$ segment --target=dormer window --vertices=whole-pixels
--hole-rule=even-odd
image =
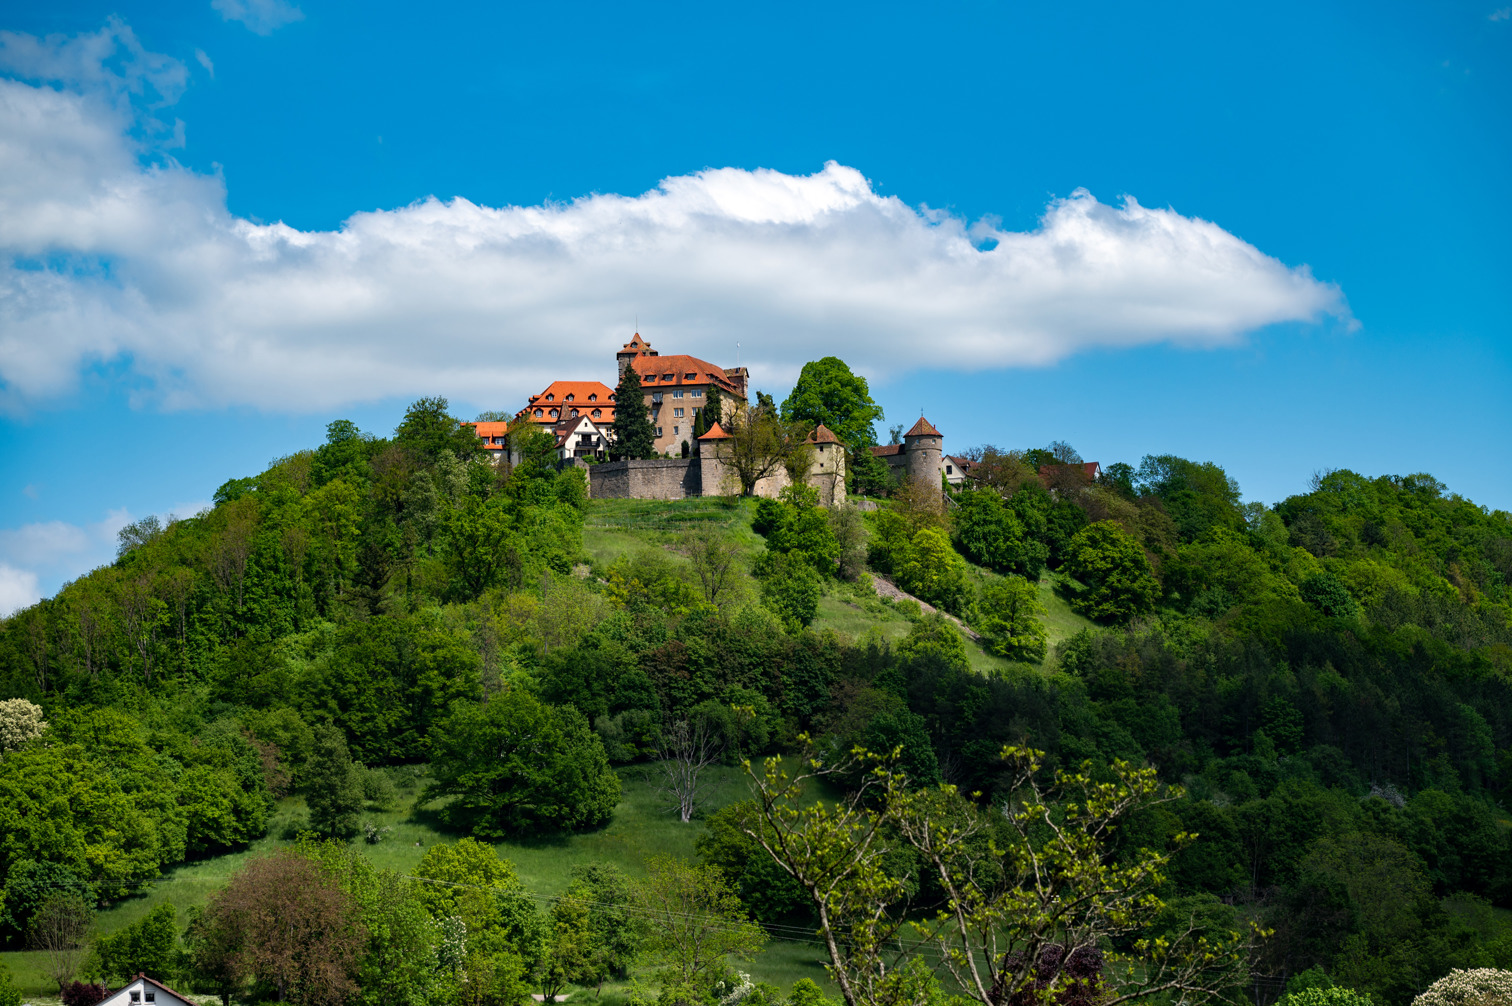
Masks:
[[[559,417],[559,410],[553,408],[550,412],[550,417],[555,418]]]
[[[536,408],[533,413],[534,417],[539,418],[543,416],[543,412],[540,408]]]
[[[670,373],[662,374],[663,381],[671,381],[674,379],[674,375]]]
[[[571,410],[570,416],[575,418],[579,415],[579,411],[575,408]]]
[[[570,393],[565,396],[564,402],[571,402],[575,400],[574,394]]]
[[[553,401],[554,399],[554,393],[548,393],[545,397],[548,402]]]
[[[685,373],[684,376],[684,380],[690,381],[696,379],[696,373]]]
[[[609,396],[609,401],[615,401],[616,396],[612,392]]]
[[[591,393],[589,396],[589,401],[592,402],[597,401],[598,397],[596,393]]]
[[[600,418],[601,414],[601,409],[594,409],[591,414],[594,419]]]

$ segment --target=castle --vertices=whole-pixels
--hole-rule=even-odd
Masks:
[[[615,354],[619,376],[632,367],[642,381],[645,407],[655,427],[654,449],[668,457],[611,461],[617,403],[615,389],[597,381],[555,381],[528,401],[511,422],[472,423],[485,449],[501,457],[508,453],[508,430],[529,423],[545,428],[556,436],[558,462],[582,465],[587,470],[590,498],[674,499],[738,494],[742,486],[733,461],[734,440],[721,424],[730,409],[746,405],[749,374],[745,367],[724,368],[690,355],[663,356],[637,333]],[[943,435],[922,416],[898,444],[870,448],[901,477],[918,477],[937,482],[942,476],[957,484],[964,476],[963,463],[942,454]],[[846,447],[821,423],[808,439],[812,463],[798,478],[818,491],[821,505],[832,506],[845,502]],[[757,496],[774,497],[792,482],[793,473],[780,466],[756,481],[753,490]],[[714,388],[726,404],[702,436],[693,437],[693,427]]]

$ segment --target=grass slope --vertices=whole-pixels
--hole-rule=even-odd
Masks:
[[[529,837],[494,844],[501,857],[512,862],[526,889],[545,906],[566,889],[573,868],[594,861],[612,862],[632,876],[644,876],[646,859],[658,855],[694,859],[694,841],[704,828],[700,819],[683,825],[660,797],[651,765],[618,769],[623,783],[622,798],[609,825],[600,830],[577,835]],[[161,903],[173,904],[182,928],[190,908],[203,906],[250,857],[290,844],[306,816],[302,798],[282,800],[266,836],[243,851],[186,864],[171,871],[142,894],[122,901],[99,913],[95,931],[108,934],[137,921]],[[366,814],[367,820],[393,829],[383,842],[371,846],[358,839],[352,844],[378,866],[407,873],[418,863],[428,847],[462,837],[441,828],[433,806],[416,807],[414,790],[403,796],[393,812]],[[828,986],[818,943],[773,941],[754,962],[737,964],[757,979],[787,989],[804,976]],[[26,1000],[40,1005],[56,996],[41,953],[23,951],[0,953]],[[708,771],[705,795],[709,812],[745,797],[748,789],[742,769],[717,765]],[[413,782],[414,775],[396,774],[396,782]],[[582,990],[577,997],[592,997],[592,990]],[[605,995],[618,990],[605,986]]]

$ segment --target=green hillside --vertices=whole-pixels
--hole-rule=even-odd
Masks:
[[[742,759],[836,768],[822,786],[772,800],[765,819],[815,829],[815,801],[857,800],[855,821],[885,822],[870,885],[854,882],[889,924],[923,920],[946,904],[918,822],[935,800],[995,843],[958,842],[972,857],[1044,839],[1014,835],[1001,808],[1042,788],[1048,816],[1102,813],[1090,781],[1128,791],[1104,827],[1076,828],[1060,869],[1142,868],[1139,904],[1118,913],[1111,887],[1090,898],[1100,951],[1111,952],[1195,918],[1217,964],[1188,991],[1195,1000],[1267,975],[1315,972],[1397,1006],[1453,967],[1512,966],[1512,844],[1506,795],[1512,773],[1512,518],[1458,497],[1429,477],[1327,473],[1308,492],[1269,506],[1245,502],[1219,465],[1154,454],[1089,482],[1071,450],[980,451],[971,488],[882,482],[879,508],[821,507],[801,488],[778,499],[588,500],[582,473],[551,464],[551,443],[527,440],[521,465],[495,468],[440,401],[421,401],[386,439],[334,422],[326,443],[219,487],[212,510],[168,525],[144,520],[123,530],[118,560],[0,624],[0,957],[30,997],[57,989],[28,938],[68,929],[79,978],[159,970],[200,994],[272,1002],[283,974],[238,920],[285,919],[297,894],[326,915],[321,932],[364,932],[362,946],[325,944],[338,998],[468,1004],[477,988],[503,1003],[564,980],[572,996],[669,994],[713,1001],[730,962],[679,979],[656,941],[689,919],[715,919],[715,932],[753,939],[752,922],[782,938],[744,964],[774,1004],[818,970],[815,908],[752,840]],[[704,742],[711,751],[702,808],[683,824],[656,781]],[[917,980],[940,959],[892,936]],[[648,928],[658,897],[675,888],[684,906]],[[845,761],[857,748],[884,757],[881,777]],[[1111,993],[1158,966],[1146,957],[1132,980],[1098,971]],[[1270,933],[1250,948],[1228,938],[1253,924]],[[1000,926],[1023,934],[1034,920],[1020,914]]]

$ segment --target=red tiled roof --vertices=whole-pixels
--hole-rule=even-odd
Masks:
[[[1085,462],[1065,465],[1060,464],[1039,466],[1038,473],[1041,481],[1048,484],[1057,473],[1078,474],[1088,482],[1095,481],[1100,474],[1100,462]]]
[[[869,448],[870,452],[875,456],[881,457],[901,454],[905,450],[904,445],[900,444],[888,444],[890,445],[873,446]]]
[[[698,358],[687,355],[637,356],[629,362],[642,379],[643,387],[654,392],[658,387],[713,384],[719,386],[721,390],[738,396],[740,392],[723,369]],[[662,379],[670,374],[670,379]]]
[[[700,442],[704,440],[725,439],[730,438],[730,434],[723,430],[721,425],[716,421],[709,429],[706,433],[697,438]]]
[[[539,394],[531,397],[527,406],[516,417],[547,425],[554,424],[560,420],[571,418],[570,413],[575,407],[582,414],[591,416],[592,409],[599,409],[603,414],[594,420],[600,424],[612,424],[614,420],[613,389],[597,381],[555,381]],[[534,414],[538,408],[541,412],[540,417]],[[574,400],[567,401],[569,394]],[[553,410],[557,410],[557,415],[552,415]]]
[[[825,426],[822,423],[817,426],[815,430],[808,439],[810,443],[820,444],[829,443],[840,443],[839,439]]]
[[[921,416],[921,417],[905,435],[909,437],[914,436],[943,436],[928,420]]]
[[[461,425],[468,425],[474,428],[475,435],[482,437],[502,436],[508,433],[509,423],[505,421],[486,421],[484,422],[465,423]]]

